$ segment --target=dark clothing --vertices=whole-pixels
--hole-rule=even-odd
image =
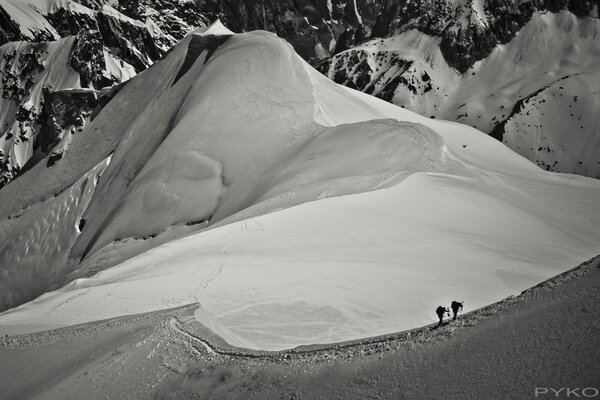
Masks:
[[[436,314],[438,315],[439,319],[439,324],[437,325],[441,325],[443,321],[444,312],[445,313],[450,311],[446,308],[442,306],[439,306],[436,310]]]
[[[456,320],[459,309],[462,310],[463,306],[463,302],[452,301],[451,308],[453,312],[453,320]]]

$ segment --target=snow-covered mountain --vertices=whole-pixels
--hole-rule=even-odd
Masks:
[[[473,126],[500,140],[512,149],[547,170],[571,173],[600,178],[600,76],[600,25],[597,2],[572,1],[558,2],[472,0],[466,1],[422,1],[400,2],[380,15],[386,16],[390,29],[383,36],[321,61],[317,68],[337,82],[376,96],[426,116],[453,120]]]
[[[69,151],[51,163],[49,155],[0,191],[0,306],[4,309],[21,305],[0,315],[1,331],[13,334],[198,303],[197,319],[233,344],[255,348],[274,349],[367,336],[423,325],[436,306],[454,298],[466,299],[468,309],[482,306],[526,288],[597,254],[600,241],[600,182],[585,177],[547,173],[485,133],[461,124],[423,117],[379,99],[338,85],[311,68],[283,39],[262,31],[233,35],[218,23],[191,33],[151,67],[124,83],[101,110],[70,140]]]
[[[3,65],[14,64],[18,58],[30,58],[30,66],[16,76],[8,76],[12,94],[18,86],[19,96],[3,92],[0,149],[0,186],[9,182],[54,148],[61,140],[36,139],[45,119],[43,95],[29,96],[32,85],[51,91],[84,88],[99,88],[126,80],[145,69],[194,28],[219,19],[236,33],[258,29],[271,31],[286,39],[299,54],[336,82],[361,90],[426,116],[458,121],[475,127],[502,141],[515,151],[547,170],[600,178],[600,150],[597,111],[600,107],[598,67],[600,60],[598,5],[595,1],[513,0],[443,0],[393,1],[385,0],[281,1],[167,0],[1,0],[0,5],[0,44],[12,41],[2,53]],[[22,40],[36,43],[59,41],[72,36],[78,37],[76,42],[64,41],[67,69],[62,64],[54,70],[75,70],[80,81],[70,86],[60,85],[37,76],[40,69],[48,69],[53,57],[47,58],[43,45],[29,47],[24,56],[18,54],[25,49],[16,41]],[[86,100],[81,110],[71,109],[70,116],[58,119],[86,121],[91,104]],[[60,139],[81,126],[80,122],[62,127]],[[69,146],[56,146],[57,158]],[[49,105],[55,111],[63,108]]]
[[[148,67],[195,27],[205,25],[205,20],[197,11],[193,2],[186,1],[174,2],[143,1],[139,2],[49,0],[1,0],[0,5],[0,75],[2,84],[0,88],[0,188],[50,152],[59,158],[66,150],[71,136],[83,127],[94,110],[101,107],[114,91],[100,89],[122,83]]]

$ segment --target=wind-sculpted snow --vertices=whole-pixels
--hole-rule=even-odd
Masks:
[[[44,218],[44,206],[71,192],[91,169],[111,156],[85,204],[66,224],[72,226],[64,239],[52,232],[47,233],[69,257],[53,261],[47,248],[35,256],[47,260],[43,283],[32,290],[18,275],[8,274],[2,283],[14,293],[2,307],[18,305],[67,280],[77,278],[68,285],[0,315],[3,331],[12,334],[197,303],[196,319],[234,345],[270,349],[370,336],[425,324],[435,307],[455,297],[466,300],[469,308],[488,304],[525,288],[596,254],[600,240],[600,183],[591,179],[547,173],[484,133],[461,124],[426,118],[365,94],[337,85],[308,66],[285,41],[261,30],[218,40],[225,32],[217,25],[191,34],[152,67],[130,80],[70,143],[69,150],[50,169],[40,162],[0,192],[0,216],[6,221],[38,221]],[[2,254],[18,272],[23,248],[7,246]],[[13,237],[22,237],[30,222],[11,228]]]
[[[63,277],[72,269],[68,257],[68,250],[73,244],[78,232],[82,227],[80,219],[94,192],[99,177],[109,163],[109,159],[101,162],[69,188],[56,196],[33,205],[8,219],[3,219],[0,223],[0,263],[2,267],[0,271],[0,303],[4,306],[17,304],[33,294],[40,293],[59,283],[64,284]]]
[[[187,151],[148,165],[138,176],[132,185],[130,190],[111,222],[103,231],[103,237],[108,236],[110,240],[134,237],[146,237],[158,234],[169,226],[184,223],[208,222],[216,210],[224,188],[222,164],[196,151]]]

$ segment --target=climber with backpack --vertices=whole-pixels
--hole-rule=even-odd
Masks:
[[[436,310],[436,314],[438,315],[439,319],[439,321],[438,326],[442,325],[443,321],[443,317],[445,313],[448,313],[448,316],[450,316],[449,311],[450,310],[442,306],[438,306]]]
[[[453,320],[456,320],[459,309],[462,311],[464,302],[452,301],[451,308],[453,312]]]

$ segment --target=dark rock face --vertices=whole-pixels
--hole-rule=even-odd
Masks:
[[[160,56],[160,52],[150,34],[145,27],[124,22],[115,18],[111,15],[102,12],[98,12],[97,17],[99,29],[105,46],[114,49],[119,57],[133,66],[137,72],[143,71],[150,65],[151,61],[157,60]]]
[[[385,63],[385,68],[396,71],[392,74],[378,74],[378,69],[373,70],[369,64],[368,60],[370,56],[368,52],[361,50],[356,50],[338,55],[332,70],[336,71],[332,78],[335,82],[354,89],[360,90],[387,101],[391,101],[398,87],[401,83],[406,85],[412,92],[418,90],[402,76],[414,62],[401,59],[398,55],[390,53],[379,53],[376,59],[383,66]],[[316,66],[319,71],[327,75],[332,68],[331,61],[327,60]]]
[[[93,30],[98,30],[98,26],[96,20],[90,15],[82,13],[76,13],[70,10],[59,8],[56,12],[47,14],[45,17],[55,29],[59,33],[60,37],[75,36],[84,31]]]
[[[588,16],[594,7],[593,5],[600,6],[600,2],[591,0],[536,0],[532,1],[537,8],[547,10],[553,12],[557,12],[563,10],[568,10],[570,11],[579,17],[583,17]]]
[[[0,135],[4,136],[4,140],[19,143],[29,142],[34,136],[38,125],[37,120],[39,113],[36,107],[25,107],[25,103],[30,97],[32,89],[36,82],[36,76],[45,69],[38,56],[46,50],[44,44],[34,44],[24,51],[8,50],[0,53],[0,64],[5,71],[1,76],[1,91],[2,103],[7,109],[3,110],[5,122],[1,128]],[[9,148],[0,149],[0,188],[20,174],[21,166],[14,163]]]
[[[126,0],[122,1],[119,1],[118,8],[120,12],[129,17],[135,19],[139,19],[140,16],[139,11],[139,0]]]
[[[91,30],[87,30],[81,32],[71,50],[69,61],[69,65],[79,74],[82,87],[93,88],[100,88],[111,85],[114,83],[103,74],[106,68],[103,50],[103,41],[101,36],[97,31]]]
[[[20,67],[14,71],[7,71],[1,76],[2,90],[2,98],[12,100],[16,103],[22,102],[30,93],[31,88],[34,83],[33,76],[41,72],[44,68],[43,64],[38,60],[39,54],[43,53],[44,46],[40,45],[38,46],[32,46],[31,50],[23,52],[11,51],[2,54],[2,66],[7,66],[15,63]]]
[[[276,33],[292,44],[296,51],[305,59],[320,58],[335,54],[363,41],[371,36],[371,30],[380,14],[391,1],[359,0],[333,0],[329,2],[318,0],[269,0],[258,2],[251,0],[195,0],[199,8],[212,22],[218,18],[230,29],[236,32],[255,30],[267,30]]]
[[[162,55],[148,30],[141,24],[137,24],[124,18],[117,18],[101,9],[97,10],[94,18],[84,13],[75,13],[69,10],[60,9],[54,13],[44,16],[62,37],[81,34],[83,32],[88,32],[86,38],[92,41],[91,47],[105,46],[112,49],[120,58],[133,66],[137,72],[141,72]],[[87,77],[89,81],[100,78]],[[101,4],[87,3],[93,6],[98,6]],[[123,10],[131,9],[127,6]],[[82,48],[87,47],[81,43]]]
[[[83,130],[87,123],[93,119],[120,89],[123,85],[117,85],[109,90],[78,89],[54,90],[44,89],[42,106],[42,110],[37,117],[38,132],[35,136],[33,147],[33,157],[17,172],[20,175],[48,156],[46,166],[51,167],[58,163],[63,156],[68,150],[71,136],[76,135]]]
[[[188,0],[163,0],[159,1],[153,0],[143,0],[136,5],[136,12],[139,16],[139,19],[144,22],[151,18],[155,22],[162,31],[171,36],[177,41],[186,36],[190,29],[201,26],[208,25],[210,22],[203,14],[194,1]],[[160,15],[153,14],[150,10],[154,10]]]
[[[21,34],[18,25],[13,21],[5,10],[0,6],[0,46],[10,41],[16,41],[21,39]]]
[[[332,0],[328,2],[317,0],[267,0],[259,2],[251,0],[122,0],[115,7],[126,16],[145,22],[150,19],[173,40],[155,39],[165,50],[188,33],[190,27],[201,26],[220,18],[231,31],[240,32],[260,29],[274,32],[289,41],[304,59],[322,58],[339,53],[367,40],[411,29],[416,29],[440,39],[442,52],[448,63],[459,71],[464,72],[477,61],[486,57],[497,44],[508,43],[529,20],[535,10],[546,10],[555,12],[565,9],[580,17],[590,15],[595,6],[600,7],[600,0],[486,0],[483,5],[487,24],[481,25],[473,22],[472,16],[474,11],[469,1],[455,7],[454,2],[443,0]],[[106,0],[78,0],[81,4],[98,9]]]
[[[192,30],[198,27],[206,25],[210,23],[193,0],[120,0],[114,7],[122,14],[132,19],[143,23],[153,25],[159,28],[162,34],[151,34],[153,40],[161,55],[185,36]],[[79,3],[94,10],[100,10],[103,5],[107,4],[107,0],[74,0]]]
[[[44,93],[44,104],[40,118],[40,122],[41,128],[40,133],[36,138],[35,150],[39,149],[45,154],[49,154],[52,149],[60,142],[61,137],[66,129],[71,128],[74,132],[84,127],[86,121],[100,103],[98,92],[93,90],[71,91],[73,90],[52,91],[46,90]]]

